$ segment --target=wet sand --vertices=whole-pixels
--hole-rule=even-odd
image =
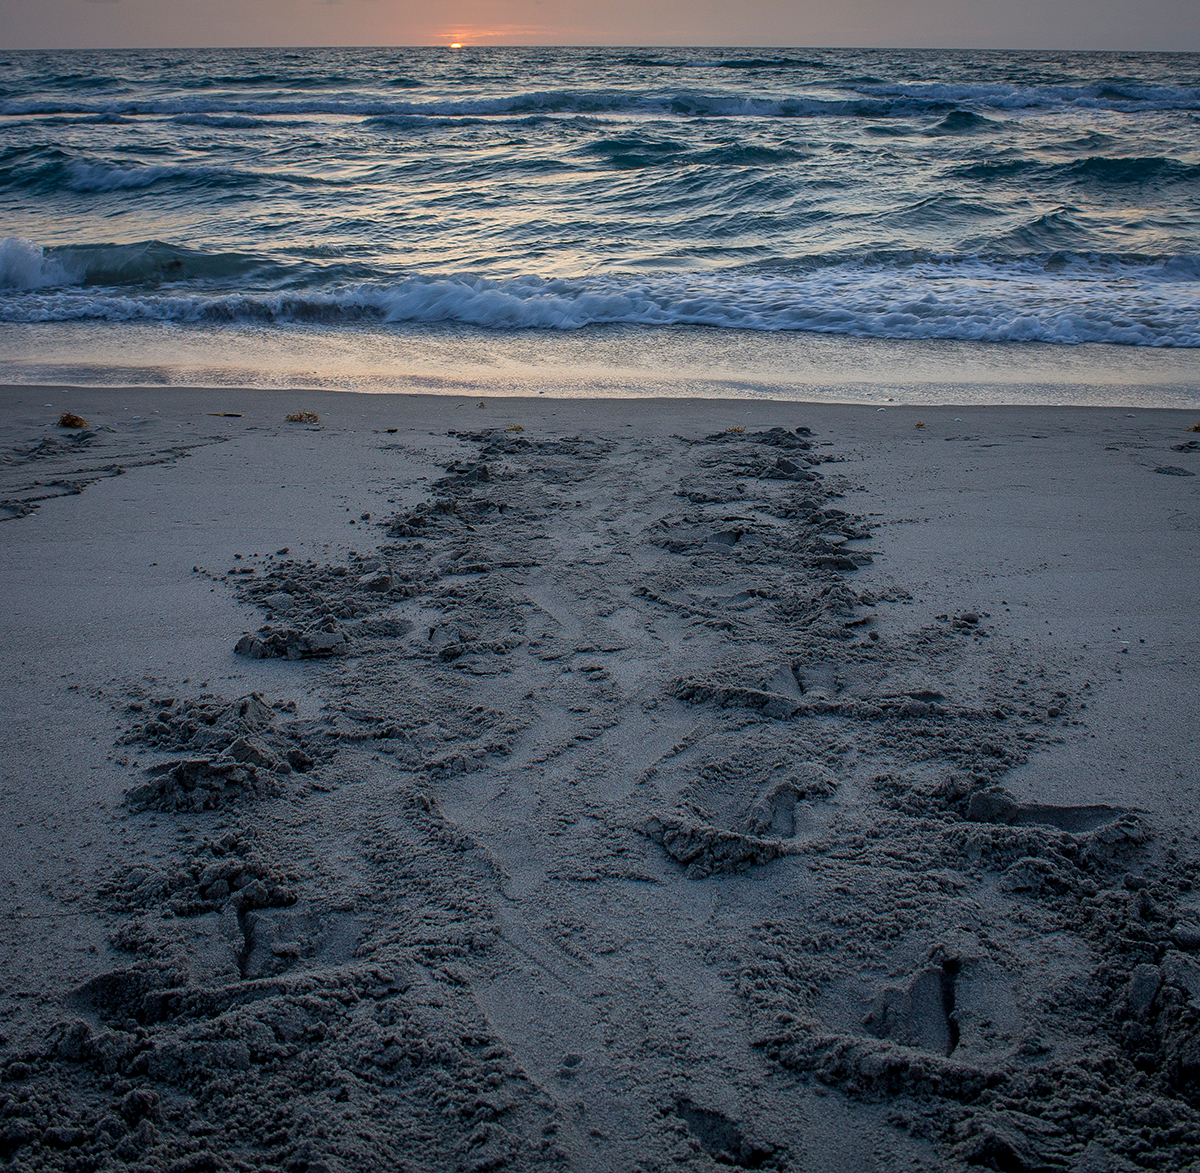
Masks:
[[[1195,589],[1200,511],[1192,413],[1091,408],[892,408],[723,400],[567,400],[212,390],[20,389],[0,391],[0,583],[5,601],[3,881],[10,892],[0,959],[2,1154],[27,1168],[716,1170],[1187,1169],[1200,1155],[1200,933]],[[84,433],[52,426],[67,407],[90,421]]]

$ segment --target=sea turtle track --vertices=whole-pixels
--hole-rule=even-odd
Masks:
[[[105,886],[117,964],[69,998],[41,1042],[23,1042],[4,1057],[5,1155],[49,1167],[339,1169],[393,1163],[417,1168],[810,1168],[818,1151],[798,1108],[838,1096],[855,1119],[927,1169],[1184,1169],[1200,1156],[1199,930],[1177,907],[1200,866],[1137,811],[1016,802],[1004,789],[1005,774],[1045,746],[1072,738],[1088,691],[1066,665],[1006,648],[982,601],[900,624],[911,597],[873,569],[868,520],[837,504],[853,487],[839,454],[796,426],[683,440],[468,431],[435,440],[446,461],[428,502],[380,520],[378,546],[333,566],[292,559],[226,578],[267,621],[238,645],[245,655],[313,659],[327,707],[309,719],[255,697],[134,698],[127,739],[157,760],[128,801],[205,827],[188,853],[154,873],[132,867]]]

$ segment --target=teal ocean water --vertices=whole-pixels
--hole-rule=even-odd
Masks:
[[[685,328],[955,342],[1173,348],[1200,347],[1200,55],[938,51],[486,48],[6,53],[0,66],[0,328],[88,323],[87,338],[139,323],[173,323],[214,333],[299,327],[349,337],[453,326],[490,332],[669,331]]]

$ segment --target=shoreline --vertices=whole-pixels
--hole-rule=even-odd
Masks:
[[[3,677],[8,919],[0,947],[1,1067],[34,1105],[15,1151],[57,1169],[71,1152],[164,1168],[182,1159],[338,1170],[401,1160],[424,1171],[491,1159],[516,1169],[723,1168],[730,1153],[765,1168],[956,1171],[988,1160],[1078,1170],[1182,1169],[1200,1157],[1200,1076],[1188,1000],[1200,997],[1197,664],[1193,585],[1200,544],[1200,480],[1200,450],[1184,450],[1196,411],[1006,406],[960,408],[772,401],[349,394],[340,391],[0,388],[4,497],[31,510],[0,524],[9,659]],[[203,760],[216,805],[194,810],[187,781],[147,766]],[[299,654],[250,659],[232,650],[244,634]],[[52,427],[67,407],[89,419],[91,440]],[[328,659],[312,654],[315,631],[345,642]],[[316,411],[318,423],[283,423],[284,411]]]
[[[806,402],[914,403],[933,406],[1001,403],[1200,408],[1196,353],[1188,350],[1092,345],[1007,344],[866,338],[798,332],[764,332],[695,327],[651,330],[619,326],[586,328],[577,331],[489,330],[447,324],[423,327],[373,326],[342,330],[300,325],[226,328],[193,325],[42,323],[0,325],[0,347],[8,356],[0,369],[0,384],[191,387],[218,386],[294,391],[309,389],[391,394],[474,394],[564,398],[738,398]]]

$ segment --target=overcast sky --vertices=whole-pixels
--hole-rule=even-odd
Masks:
[[[1200,50],[1200,0],[743,0],[339,0],[0,0],[0,46],[5,48],[320,45],[545,44],[976,47]]]

